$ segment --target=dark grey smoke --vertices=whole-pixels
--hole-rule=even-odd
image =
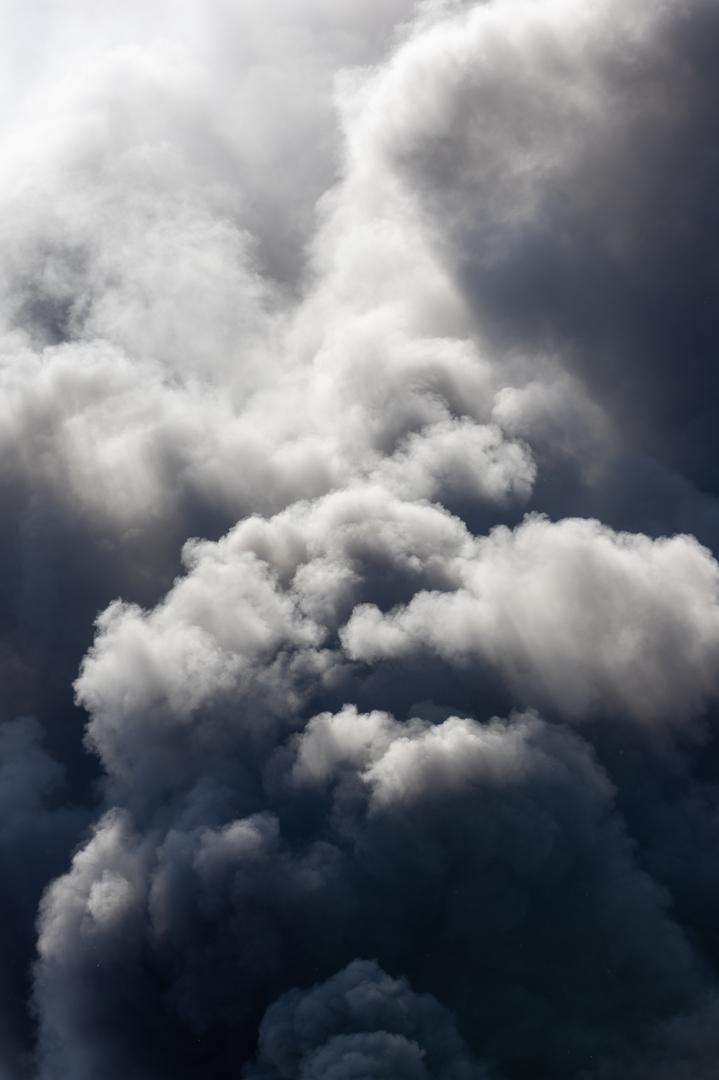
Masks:
[[[431,996],[413,994],[405,979],[391,979],[373,962],[355,960],[341,973],[306,991],[291,990],[270,1007],[260,1025],[258,1061],[244,1074],[251,1080],[300,1076],[304,1078],[399,1077],[437,1077],[447,1080],[479,1080],[489,1075],[471,1060],[450,1018]]]
[[[486,0],[295,0],[128,3],[113,13],[81,0],[28,6],[5,0],[2,111],[0,322],[0,672],[4,691],[0,728],[0,1080],[616,1080],[710,1080],[719,1058],[719,562],[716,344],[719,6],[712,0]]]

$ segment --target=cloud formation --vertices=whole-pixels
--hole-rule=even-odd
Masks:
[[[219,1079],[606,1080],[709,1080],[717,1055],[719,749],[719,525],[714,347],[717,9],[712,0],[655,3],[551,0],[343,0],[130,4],[114,14],[77,0],[26,8],[4,0],[11,39],[3,67],[0,310],[0,664],[4,693],[0,730],[1,865],[0,1076],[5,1080]]]

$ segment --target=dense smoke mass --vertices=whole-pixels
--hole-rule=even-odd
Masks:
[[[718,0],[132,0],[115,8],[85,0],[1,0],[0,349],[0,1080],[713,1080],[719,1069],[719,287]]]

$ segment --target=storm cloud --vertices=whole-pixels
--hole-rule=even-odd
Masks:
[[[3,1080],[297,1080],[658,1080],[709,1080],[719,1054],[719,867],[719,530],[715,297],[719,10],[714,1],[416,0],[129,3],[113,14],[81,0],[27,6],[6,0],[0,181],[0,509],[0,670],[4,695],[0,723],[0,1075]]]

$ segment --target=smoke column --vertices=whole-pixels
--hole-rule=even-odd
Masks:
[[[131,0],[114,8],[84,0],[1,0],[0,268],[0,1080],[711,1080],[719,1061],[719,535],[718,217],[719,5],[712,0]]]

